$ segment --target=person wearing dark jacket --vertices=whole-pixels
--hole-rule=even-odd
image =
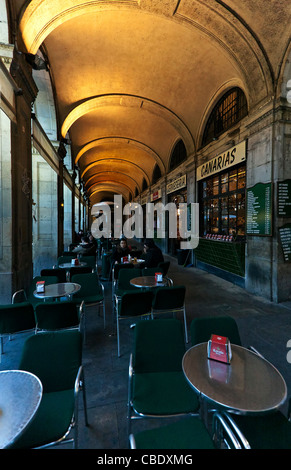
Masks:
[[[149,268],[153,267],[157,267],[159,263],[164,261],[164,258],[162,252],[159,247],[156,246],[153,240],[149,239],[147,239],[144,243],[145,259],[144,264],[143,262],[142,267],[146,267]]]
[[[120,243],[113,252],[112,257],[113,264],[114,263],[121,263],[121,259],[124,257],[127,257],[130,253],[131,250],[130,249],[127,244],[127,240],[126,239],[122,239],[121,238]]]

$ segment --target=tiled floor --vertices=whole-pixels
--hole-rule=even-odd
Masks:
[[[104,281],[104,285],[107,299],[106,308],[107,325],[104,331],[102,318],[93,307],[87,309],[86,318],[87,331],[83,357],[86,379],[89,427],[85,428],[82,410],[82,400],[80,400],[79,433],[79,448],[84,449],[124,449],[128,448],[127,435],[127,394],[129,354],[131,349],[132,331],[129,327],[132,321],[124,321],[121,325],[121,357],[117,358],[117,343],[111,311],[111,283]],[[215,276],[192,267],[179,266],[175,258],[170,258],[171,266],[168,274],[173,280],[175,285],[187,285],[186,303],[188,327],[192,318],[196,316],[228,314],[236,319],[240,330],[243,346],[252,345],[280,370],[286,381],[289,393],[291,389],[291,365],[287,361],[287,342],[291,337],[291,303],[276,305],[261,298],[250,295],[245,290]],[[22,345],[27,333],[13,337],[11,341],[6,341],[0,366],[1,370],[17,368]],[[138,421],[135,429],[141,425]],[[286,405],[282,410],[286,413]]]

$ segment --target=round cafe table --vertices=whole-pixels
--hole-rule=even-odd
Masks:
[[[130,284],[136,287],[143,288],[150,288],[166,286],[167,285],[167,281],[168,280],[164,279],[160,282],[156,282],[155,276],[140,276],[142,277],[137,277],[130,280]]]
[[[81,287],[80,285],[76,283],[67,282],[65,283],[61,283],[51,284],[45,285],[45,291],[44,293],[40,293],[35,290],[33,294],[37,298],[45,300],[52,298],[69,297],[70,299],[72,295],[79,291]]]
[[[28,372],[17,370],[0,371],[0,449],[4,449],[13,444],[26,428],[33,418],[39,406],[42,396],[42,385],[40,380],[34,375]]]
[[[182,367],[186,378],[195,391],[203,398],[210,402],[212,406],[216,406],[230,412],[241,414],[259,414],[275,410],[285,401],[287,394],[287,389],[285,381],[277,369],[269,362],[255,353],[243,347],[231,344],[232,358],[229,364],[216,361],[207,357],[207,343],[201,343],[189,349],[185,354],[182,361]]]

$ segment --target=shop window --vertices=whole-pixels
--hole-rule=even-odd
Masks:
[[[183,162],[187,159],[187,154],[185,146],[182,140],[179,140],[176,144],[172,152],[171,158],[170,161],[169,171],[171,171],[177,167]]]
[[[201,222],[202,235],[206,236],[206,234],[227,236],[232,235],[236,237],[240,237],[245,235],[245,181],[246,179],[245,164],[230,171],[215,175],[200,182],[200,191],[202,215]]]
[[[161,177],[162,176],[160,168],[158,164],[156,164],[153,171],[152,184],[155,184]]]
[[[202,140],[202,146],[203,146],[216,139],[224,132],[230,128],[244,117],[247,115],[247,103],[245,95],[241,89],[236,87],[228,91],[217,103],[212,111],[205,128]]]

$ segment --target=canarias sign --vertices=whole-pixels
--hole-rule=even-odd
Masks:
[[[197,181],[198,181],[214,174],[227,169],[228,168],[238,164],[246,160],[246,141],[242,142],[210,160],[197,168]]]

